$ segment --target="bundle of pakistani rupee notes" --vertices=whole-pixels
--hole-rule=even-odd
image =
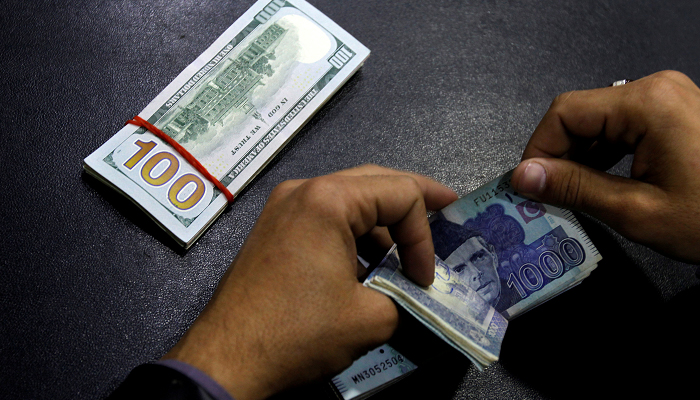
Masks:
[[[602,257],[570,211],[522,198],[511,188],[509,171],[432,215],[429,220],[435,251],[435,281],[430,287],[420,287],[403,276],[397,250],[393,249],[365,280],[364,284],[389,296],[439,337],[464,354],[481,370],[497,360],[509,320],[530,310],[578,284],[594,270]],[[344,400],[364,398],[411,373],[417,366],[390,346],[385,345],[370,352],[333,379],[332,383]]]
[[[259,0],[152,101],[139,115],[180,144],[234,195],[240,192],[366,60],[370,51],[323,14],[302,0]],[[497,360],[508,321],[581,282],[597,265],[600,255],[571,212],[524,199],[511,189],[509,172],[431,216],[430,222],[435,248],[435,284],[421,288],[404,277],[396,250],[392,250],[366,280],[365,285],[387,294],[440,337],[468,356],[480,370]],[[184,247],[190,247],[229,203],[221,191],[171,146],[143,127],[128,124],[83,161],[85,170],[132,200]],[[345,399],[364,397],[417,368],[387,344],[363,357],[331,382]]]
[[[417,286],[402,275],[400,262],[395,248],[365,280],[365,285],[387,294],[442,338],[467,356],[481,369],[497,360],[508,321],[567,290],[587,277],[601,259],[600,254],[570,211],[528,200],[519,196],[510,185],[510,173],[507,173],[439,211],[429,219],[435,250],[435,279],[432,286],[425,288]]]
[[[303,0],[262,0],[257,2],[155,98],[139,115],[179,143],[235,196],[244,188],[343,84],[357,71],[369,55],[369,50],[327,17]],[[179,243],[187,249],[224,210],[228,202],[224,195],[180,154],[162,140],[144,128],[129,124],[83,161],[86,171],[131,199]]]

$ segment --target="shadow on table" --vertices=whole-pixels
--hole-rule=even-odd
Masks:
[[[596,244],[604,258],[595,271],[578,287],[516,319],[509,325],[499,363],[514,377],[549,398],[595,398],[599,396],[629,398],[672,397],[673,393],[682,394],[681,398],[686,398],[688,392],[694,388],[693,376],[696,372],[695,360],[700,353],[696,338],[699,332],[695,318],[695,311],[700,303],[700,287],[695,287],[678,294],[670,301],[664,301],[645,275],[626,256],[613,237],[598,225],[589,223],[584,218],[580,221]]]
[[[151,219],[149,215],[127,197],[96,178],[83,171],[81,175],[84,183],[94,190],[114,208],[119,214],[139,228],[156,239],[176,253],[182,256],[186,254],[187,250],[175,241],[167,232]]]

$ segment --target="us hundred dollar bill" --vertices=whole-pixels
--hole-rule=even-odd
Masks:
[[[184,146],[205,168],[235,195],[241,191],[311,117],[359,68],[369,55],[369,50],[327,17],[303,0],[259,0],[150,103],[139,115]],[[167,144],[143,128],[127,125],[83,161],[87,172],[110,185],[140,206],[180,244],[188,248],[228,205],[225,196]]]
[[[482,368],[498,359],[501,342],[509,320],[535,307],[578,284],[594,270],[602,257],[570,211],[532,201],[519,196],[510,185],[511,171],[455,202],[430,217],[430,224],[435,251],[435,279],[433,285],[426,288],[418,286],[403,276],[397,253],[394,248],[367,279],[364,284],[388,295],[414,315],[438,335],[471,358],[478,367]]]

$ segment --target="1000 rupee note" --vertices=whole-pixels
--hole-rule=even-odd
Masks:
[[[257,174],[346,80],[353,75],[369,55],[369,51],[340,27],[303,0],[261,0],[256,3],[152,101],[139,115],[177,141],[186,149],[235,195]],[[187,248],[225,208],[227,200],[217,189],[168,145],[143,128],[127,125],[83,162],[86,171],[112,186],[135,202],[180,243]]]
[[[434,286],[443,291],[449,291],[452,287],[463,285],[471,287],[508,319],[512,318],[536,306],[567,289],[587,276],[597,265],[601,256],[571,211],[533,201],[519,196],[510,186],[510,172],[486,184],[436,213],[430,218],[430,223],[436,255],[449,267],[437,269]]]
[[[426,288],[417,286],[402,275],[395,248],[366,279],[365,284],[390,296],[446,341],[467,355],[481,368],[498,359],[498,353],[508,320],[531,309],[579,283],[596,267],[602,257],[570,211],[534,202],[518,195],[511,188],[509,172],[455,202],[430,217],[430,224],[436,256],[434,284]],[[489,315],[489,320],[477,318],[473,315]],[[482,342],[473,340],[477,331]],[[475,301],[475,296],[484,302]]]

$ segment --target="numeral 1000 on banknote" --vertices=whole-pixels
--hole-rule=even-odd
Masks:
[[[530,263],[526,263],[520,266],[517,276],[512,271],[509,275],[507,283],[509,288],[515,288],[519,295],[523,298],[527,297],[529,292],[531,293],[539,290],[543,287],[547,280],[552,281],[560,277],[571,268],[577,267],[583,263],[585,259],[585,251],[580,243],[576,239],[568,237],[562,240],[555,249],[543,251],[539,256],[537,265]]]

